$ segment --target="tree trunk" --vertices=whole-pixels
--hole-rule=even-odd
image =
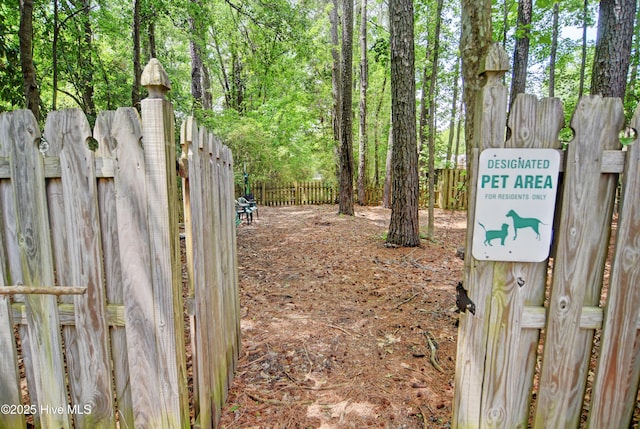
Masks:
[[[352,65],[353,43],[353,0],[345,0],[343,7],[342,66],[341,74],[342,78],[342,102],[341,125],[340,171],[339,196],[339,214],[354,215],[353,192],[353,142],[352,130],[353,126],[352,121]]]
[[[516,40],[514,54],[512,75],[511,90],[509,106],[511,106],[517,94],[524,93],[526,88],[529,47],[530,41],[529,37],[532,14],[532,0],[520,0],[518,3],[518,21],[516,31]]]
[[[480,66],[480,62],[484,57],[490,45],[492,36],[491,19],[491,0],[461,0],[462,10],[461,16],[462,24],[462,29],[460,43],[460,49],[462,60],[463,86],[463,95],[466,115],[465,122],[465,136],[467,159],[467,165],[471,164],[471,150],[473,146],[475,128],[474,124],[475,108],[477,95],[484,84],[484,77],[478,74]]]
[[[428,201],[428,219],[427,234],[430,239],[433,235],[434,227],[435,185],[435,145],[436,123],[436,85],[439,55],[439,43],[441,23],[441,18],[443,6],[443,0],[438,0],[436,16],[436,23],[435,27],[433,57],[429,95],[430,113],[429,138],[428,183],[429,200]]]
[[[558,35],[559,7],[559,3],[555,1],[553,8],[552,40],[551,47],[550,59],[549,72],[549,97],[551,98],[555,96],[555,73],[556,59],[558,44]]]
[[[359,158],[358,181],[358,200],[360,204],[366,204],[367,172],[367,152],[368,148],[367,133],[367,99],[368,77],[367,40],[367,0],[362,0],[361,9],[360,42],[361,57],[360,68],[360,91],[359,114]]]
[[[204,90],[203,85],[204,66],[201,53],[203,44],[203,32],[197,16],[195,16],[194,11],[200,11],[202,7],[200,0],[191,0],[191,13],[189,17],[189,21],[190,39],[189,43],[191,62],[191,93],[193,100],[194,108],[198,109],[203,107]]]
[[[580,78],[579,91],[578,96],[580,97],[584,94],[585,80],[586,67],[587,55],[587,41],[588,19],[588,0],[584,0],[583,10],[582,43],[581,63],[580,70]]]
[[[636,26],[634,29],[634,42],[631,65],[625,99],[625,110],[627,113],[626,117],[631,117],[635,111],[638,100],[636,94],[636,81],[638,77],[638,69],[640,61],[640,27],[637,23],[640,23],[640,9],[636,11]]]
[[[459,66],[459,61],[457,61],[454,69],[453,84],[453,93],[451,109],[451,113],[449,127],[449,134],[447,148],[447,153],[446,164],[447,168],[451,168],[451,163],[453,162],[453,168],[456,168],[456,164],[452,159],[453,145],[456,128],[456,118],[458,114],[457,110],[458,102],[458,86],[460,69]],[[455,153],[457,159],[457,147]]]
[[[140,23],[141,19],[140,14],[142,0],[134,0],[133,24],[132,27],[133,49],[133,68],[134,78],[132,86],[132,106],[139,110],[140,106],[140,102],[141,98],[140,94],[142,69],[141,65],[140,42]]]
[[[59,16],[59,5],[58,0],[53,0],[53,27],[52,50],[52,104],[51,108],[54,112],[57,108],[58,77],[58,42],[60,33]]]
[[[235,50],[232,53],[232,68],[231,95],[232,107],[240,113],[245,113],[245,108],[244,98],[245,94],[245,85],[243,75],[244,66],[241,55]]]
[[[92,44],[93,34],[91,24],[91,0],[83,0],[83,47],[81,50],[81,69],[80,73],[82,77],[81,90],[82,88],[82,96],[85,113],[93,124],[97,115],[94,99],[93,68],[92,54],[93,50]]]
[[[149,56],[148,61],[152,58],[157,58],[156,40],[155,31],[155,23],[154,18],[150,17],[147,23],[148,48],[149,52],[148,51]]]
[[[418,210],[419,187],[418,182],[418,159],[416,135],[416,109],[415,105],[416,93],[415,85],[414,20],[413,0],[396,0],[389,3],[391,68],[393,141],[392,166],[392,186],[391,217],[387,239],[387,243],[400,246],[412,247],[420,245]]]
[[[385,180],[383,190],[383,200],[382,204],[384,208],[391,208],[392,179],[393,175],[392,165],[393,151],[393,124],[391,120],[388,138],[387,152],[386,156],[385,171]]]
[[[377,188],[380,182],[379,151],[379,132],[380,114],[384,98],[386,87],[387,77],[386,72],[383,79],[382,88],[380,94],[380,98],[378,104],[376,108],[374,128],[374,186]]]
[[[503,4],[502,27],[502,46],[506,51],[507,36],[508,32],[509,12],[511,6],[511,2],[508,0],[504,0]]]
[[[222,55],[216,31],[214,30],[212,35],[219,64],[220,68],[219,81],[224,93],[225,101],[225,108],[231,108],[232,103],[231,86],[228,75]]]
[[[636,12],[636,0],[601,0],[600,4],[595,55],[592,75],[591,94],[607,97],[618,97],[624,99],[629,68],[635,16]]]
[[[20,52],[20,57],[23,80],[23,85],[26,108],[32,111],[37,120],[41,121],[40,104],[40,97],[36,74],[35,66],[33,62],[33,0],[20,0],[20,21],[19,30]]]
[[[454,157],[454,168],[458,168],[459,160],[459,152],[460,140],[462,124],[462,115],[459,116],[457,123],[457,129],[455,142]],[[462,111],[463,107],[463,103],[461,101],[460,107],[460,111]],[[466,158],[465,161],[466,163]]]
[[[329,16],[331,31],[332,79],[332,95],[333,99],[332,116],[332,126],[334,143],[334,147],[336,171],[336,180],[340,184],[340,158],[339,151],[341,139],[340,134],[342,105],[341,82],[341,69],[339,47],[340,49],[339,32],[339,26],[338,11],[339,9],[338,0],[333,0],[333,8],[329,11]]]
[[[429,61],[431,58],[431,39],[433,38],[427,36],[427,41],[428,45],[425,51],[425,63],[422,75],[422,81],[418,130],[418,151],[419,157],[422,155],[427,137],[427,116],[428,107],[427,109],[428,101],[429,85],[431,81],[431,78],[429,74]],[[423,165],[420,164],[420,170]],[[420,157],[418,162],[420,163]]]

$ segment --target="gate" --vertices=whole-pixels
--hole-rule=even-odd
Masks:
[[[551,257],[543,262],[493,262],[466,257],[464,286],[475,305],[475,314],[465,313],[460,320],[455,388],[453,428],[627,428],[636,406],[640,366],[639,316],[640,297],[640,146],[637,142],[623,149],[619,137],[625,122],[621,100],[591,96],[581,98],[571,120],[574,138],[563,151],[558,136],[563,124],[564,112],[558,99],[538,100],[530,95],[518,95],[509,115],[510,138],[504,142],[508,91],[500,79],[509,66],[509,59],[499,46],[494,45],[487,58],[484,71],[488,80],[479,97],[479,111],[470,174],[469,217],[466,248],[472,249],[473,229],[477,227],[475,194],[478,178],[478,156],[486,148],[553,148],[562,152],[561,177],[555,214]],[[617,220],[614,214],[617,187],[620,182],[621,190]],[[636,111],[630,127],[640,130],[640,111]],[[615,244],[609,256],[609,237],[614,234]],[[612,260],[610,270],[606,263],[608,255]]]
[[[164,96],[170,85],[161,64],[152,59],[141,77],[151,96],[141,102],[142,118],[133,107],[99,113],[93,133],[84,114],[77,109],[49,113],[42,138],[35,117],[27,110],[0,114],[0,351],[0,429],[29,428],[179,428],[216,426],[237,359],[239,339],[232,158],[229,150],[216,141],[197,138],[195,151],[186,143],[180,170],[185,185],[186,261],[181,261],[178,211],[174,109]],[[203,268],[214,275],[197,277]],[[194,164],[208,164],[204,172]],[[185,318],[192,330],[185,331]]]

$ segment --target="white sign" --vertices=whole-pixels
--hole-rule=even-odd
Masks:
[[[559,151],[552,149],[486,149],[480,154],[476,200],[476,206],[472,253],[473,257],[479,260],[504,261],[539,262],[548,258],[553,232],[553,224],[560,159]]]

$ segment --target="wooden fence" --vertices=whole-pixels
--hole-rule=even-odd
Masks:
[[[259,205],[270,206],[317,204],[335,204],[339,193],[336,187],[328,183],[320,181],[307,181],[309,182],[278,183],[258,182],[252,185],[251,190]],[[457,169],[445,169],[437,171],[437,182],[435,202],[437,208],[461,210],[466,209],[466,171]],[[367,187],[365,194],[365,205],[378,205],[382,203],[383,187]],[[421,185],[419,202],[421,207],[428,207],[428,191],[425,184]],[[241,195],[245,192],[240,186],[236,186],[236,195]]]
[[[563,155],[561,185],[556,209],[551,259],[543,262],[492,262],[474,259],[470,254],[465,261],[465,287],[475,305],[475,312],[461,315],[458,343],[453,428],[628,428],[636,407],[640,367],[639,317],[640,309],[640,144],[636,143],[621,151],[619,133],[625,128],[622,100],[588,96],[580,100],[570,123],[575,135]],[[479,153],[486,148],[551,148],[561,150],[558,134],[563,125],[562,105],[558,99],[539,100],[529,95],[519,95],[509,114],[511,138],[505,142],[505,130],[508,89],[501,84],[501,77],[510,64],[507,55],[495,45],[486,63],[487,82],[480,96],[474,155],[470,166],[471,192],[466,248],[471,250],[476,206],[474,201]],[[617,221],[612,215],[619,179],[622,189]],[[638,109],[630,127],[640,129],[640,113]],[[616,237],[613,252],[608,250],[611,233]]]
[[[195,204],[199,197],[188,192],[185,207],[188,261],[181,261],[178,221],[178,202],[173,108],[163,97],[170,84],[158,61],[152,60],[142,76],[151,96],[142,101],[142,120],[134,108],[99,113],[93,133],[81,110],[50,112],[41,138],[39,126],[29,110],[0,114],[0,351],[0,428],[42,427],[47,428],[190,428],[192,413],[199,427],[213,427],[219,412],[239,349],[232,161],[227,148],[204,149],[204,158],[214,161],[214,171],[199,171],[194,162],[183,162],[182,172],[190,192],[196,182],[216,183],[219,191]],[[183,289],[187,289],[186,306],[191,322],[193,381],[189,381]],[[206,278],[206,289],[198,277],[204,258],[203,251],[208,251],[206,269],[217,274]],[[200,287],[183,288],[182,262],[186,262],[189,283]],[[86,144],[95,139],[99,148],[93,153]],[[207,231],[214,229],[215,234],[201,234],[195,224]]]

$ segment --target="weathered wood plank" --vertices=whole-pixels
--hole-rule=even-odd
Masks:
[[[227,352],[228,370],[227,387],[233,377],[237,362],[236,352],[238,347],[236,333],[236,316],[237,318],[235,296],[237,281],[237,273],[235,238],[234,216],[235,210],[235,201],[232,189],[233,181],[233,162],[230,149],[226,146],[216,137],[217,143],[221,149],[221,156],[224,161],[225,174],[221,189],[225,196],[225,204],[222,216],[226,237],[227,249],[223,255],[227,260],[227,281],[225,303],[225,324],[228,335],[228,348]],[[254,215],[257,219],[257,211]]]
[[[609,289],[602,334],[600,354],[591,400],[591,410],[588,421],[588,427],[596,428],[609,427],[629,427],[635,406],[640,372],[640,359],[637,353],[637,322],[640,312],[640,175],[640,144],[637,142],[629,147],[626,159],[625,172],[622,176],[622,191],[615,251],[611,269]],[[640,113],[637,109],[632,125],[636,130],[640,125]]]
[[[525,306],[523,310],[521,328],[526,329],[543,329],[546,325],[547,320],[546,309],[540,306]],[[602,327],[603,315],[603,309],[599,307],[587,306],[582,308],[579,326],[582,329],[599,329]],[[640,329],[640,321],[636,322],[639,329]]]
[[[112,327],[125,327],[124,305],[117,305],[111,304],[106,307],[107,317],[107,324]],[[62,303],[58,305],[59,320],[61,326],[74,326],[76,322],[75,309],[75,305],[72,303]],[[24,303],[14,303],[11,305],[12,311],[12,315],[14,324],[21,325],[26,325],[27,321],[26,311],[26,307]]]
[[[239,290],[238,262],[237,253],[237,237],[236,233],[235,222],[231,222],[230,227],[232,240],[230,254],[233,259],[233,275],[234,277],[232,286],[233,288],[234,312],[235,344],[235,353],[234,370],[237,366],[238,360],[240,356],[241,340],[241,316]],[[229,149],[229,168],[230,178],[228,181],[228,193],[231,197],[229,209],[231,215],[229,219],[235,218],[234,180],[234,161],[232,152]]]
[[[568,149],[566,157],[562,206],[567,208],[562,213],[556,234],[558,242],[554,271],[538,400],[535,418],[535,428],[562,427],[578,427],[589,361],[593,331],[580,330],[579,323],[583,306],[597,306],[599,300],[607,249],[617,176],[600,174],[603,149],[616,149],[620,147],[618,136],[625,120],[620,99],[605,99],[595,96],[581,98],[572,119],[571,125],[576,134]]]
[[[65,266],[57,265],[58,280],[63,284],[86,285],[86,293],[74,296],[76,322],[74,331],[66,330],[66,344],[75,344],[67,352],[67,362],[72,403],[81,409],[90,405],[92,412],[87,414],[77,414],[74,421],[76,427],[101,428],[115,427],[110,359],[108,347],[108,328],[106,322],[106,303],[102,270],[102,258],[94,156],[85,142],[92,136],[87,119],[80,109],[50,112],[45,127],[45,136],[51,148],[59,148],[65,227]]]
[[[2,243],[5,259],[5,284],[24,284],[20,252],[17,235],[17,225],[12,184],[10,178],[10,160],[11,146],[8,141],[0,139],[0,157],[6,160],[7,173],[6,180],[0,180],[0,214],[3,220],[0,224],[3,238]],[[24,324],[18,328],[19,335],[22,347],[21,353],[30,397],[32,403],[38,403],[35,387],[35,377],[33,369],[28,329],[27,330],[26,319]],[[1,128],[7,127],[10,113],[1,113],[0,118]],[[14,296],[11,301],[15,302],[20,301],[24,302],[24,296]],[[40,415],[34,415],[34,421],[35,425],[40,425]]]
[[[222,321],[221,325],[224,332],[224,362],[226,370],[224,381],[224,392],[223,401],[226,400],[226,394],[229,382],[232,378],[233,374],[233,364],[234,360],[233,355],[233,342],[234,332],[232,324],[230,322],[233,317],[234,307],[231,302],[232,296],[232,285],[233,279],[232,274],[233,264],[231,258],[231,229],[229,223],[233,218],[233,214],[229,212],[230,201],[232,197],[227,191],[229,178],[228,151],[217,138],[213,138],[214,151],[217,155],[218,159],[219,213],[220,211],[219,224],[220,231],[219,238],[219,249],[221,257],[222,276],[221,301],[222,310],[221,315]]]
[[[151,276],[151,259],[148,238],[147,196],[145,180],[145,168],[144,157],[140,143],[142,136],[140,120],[137,111],[132,108],[117,109],[112,128],[112,135],[117,143],[115,153],[118,166],[115,177],[116,212],[119,236],[127,239],[118,240],[125,310],[127,347],[132,401],[135,427],[163,427],[162,410],[158,398],[161,392],[158,363],[161,358],[156,347],[154,297]]]
[[[543,306],[547,274],[547,261],[538,263],[495,263],[492,296],[482,403],[482,426],[490,427],[527,428],[529,412],[529,401],[531,397],[539,336],[539,331],[521,329],[525,306]],[[539,100],[534,96],[519,94],[511,109],[509,120],[511,135],[505,146],[512,148],[558,148],[560,144],[558,135],[563,125],[563,116],[562,105],[559,99],[547,99]]]
[[[149,229],[149,243],[153,292],[155,301],[156,335],[158,352],[161,356],[158,375],[162,388],[157,406],[162,409],[164,425],[171,426],[188,426],[189,422],[187,377],[184,344],[183,309],[180,270],[176,170],[174,113],[171,104],[161,96],[168,88],[161,65],[152,59],[143,72],[148,77],[146,88],[157,95],[141,101],[142,121],[144,140],[144,156],[146,167],[147,196]],[[164,77],[157,82],[154,81],[155,77]]]
[[[198,418],[198,423],[203,427],[208,427],[213,423],[212,408],[212,395],[211,384],[213,368],[211,364],[211,348],[207,332],[216,329],[208,319],[212,315],[205,310],[209,304],[206,294],[202,296],[207,289],[206,270],[207,264],[204,259],[205,252],[204,207],[205,184],[203,178],[203,163],[208,161],[203,159],[201,133],[194,118],[189,117],[182,127],[182,144],[189,161],[189,179],[184,181],[189,185],[183,191],[188,194],[188,200],[185,199],[185,227],[187,231],[188,262],[192,269],[192,280],[194,291],[195,314],[193,318],[194,329],[191,334],[195,352],[195,360],[193,364],[194,378],[197,387],[196,392],[197,399],[196,414]],[[210,285],[211,289],[216,286]]]
[[[26,295],[30,294],[51,295],[59,296],[64,295],[81,295],[87,293],[87,287],[83,286],[68,286],[46,287],[13,286],[7,286],[0,289],[0,295]]]
[[[225,381],[227,373],[225,358],[225,346],[223,320],[223,304],[222,297],[224,285],[222,269],[222,256],[220,252],[221,239],[220,220],[221,213],[220,196],[219,160],[217,154],[217,148],[214,144],[213,137],[208,131],[201,126],[200,133],[203,149],[203,154],[201,168],[204,184],[203,193],[204,210],[201,214],[204,218],[204,255],[208,255],[209,260],[205,270],[208,288],[201,292],[207,303],[209,309],[202,307],[200,312],[212,311],[210,322],[216,327],[214,336],[209,339],[210,354],[212,367],[211,388],[213,395],[211,399],[212,412],[214,419],[220,416],[225,390]]]
[[[115,399],[117,405],[118,417],[121,427],[134,427],[134,417],[129,373],[126,334],[124,327],[124,300],[122,280],[122,273],[119,250],[119,240],[117,220],[115,187],[114,181],[110,178],[104,176],[98,179],[97,187],[104,265],[104,271],[106,290],[108,323],[110,327],[111,357],[113,364]],[[98,143],[98,148],[96,152],[96,176],[100,177],[99,172],[99,165],[115,165],[115,151],[117,147],[117,142],[112,135],[112,129],[116,111],[106,111],[98,114],[94,130],[94,137]],[[120,309],[121,313],[114,313],[113,309]]]
[[[44,172],[45,178],[60,178],[62,173],[59,157],[51,155],[47,153],[47,156],[44,160]],[[95,173],[96,177],[107,177],[111,178],[114,176],[115,166],[113,160],[103,159],[95,159]],[[10,178],[9,159],[8,157],[0,157],[0,179],[5,178]]]
[[[38,150],[40,135],[38,124],[30,111],[22,110],[11,113],[6,122],[7,126],[2,129],[0,139],[10,143],[11,147],[10,161],[16,214],[17,234],[21,258],[24,283],[31,286],[51,286],[54,282],[54,266],[49,233],[42,156]],[[55,297],[48,295],[28,295],[25,299],[27,310],[27,325],[29,333],[35,387],[39,406],[62,407],[61,413],[40,413],[42,425],[49,427],[66,428],[71,426],[70,416],[67,412],[67,399],[60,331]]]
[[[0,405],[18,405],[22,403],[20,384],[20,376],[18,366],[18,356],[14,332],[14,323],[12,315],[10,298],[7,296],[0,296],[0,350],[2,350],[3,357],[0,361]],[[13,428],[26,428],[25,416],[21,413],[5,413],[0,413],[0,427]],[[7,276],[7,270],[5,266],[6,256],[5,246],[1,244],[6,242],[2,229],[0,229],[0,291],[5,288]],[[4,115],[0,115],[0,128],[3,128]],[[0,216],[0,223],[4,220]]]
[[[3,352],[3,359],[0,360],[0,405],[18,405],[22,404],[20,385],[20,379],[18,367],[18,358],[14,334],[12,314],[9,299],[8,297],[0,296],[0,348]],[[0,427],[7,428],[26,428],[25,416],[21,413],[3,412],[0,415]]]
[[[480,261],[470,257],[465,259],[464,282],[470,298],[476,305],[476,314],[461,314],[459,327],[453,419],[452,428],[471,428],[480,427],[482,403],[482,391],[484,375],[484,365],[486,356],[487,328],[489,321],[491,302],[491,286],[493,282],[493,263]],[[493,147],[504,147],[508,90],[501,82],[502,73],[488,72],[487,82],[478,98],[477,110],[476,139],[473,143],[474,150],[469,159],[468,171],[470,179],[468,219],[473,220],[475,215],[475,200],[477,181],[477,157],[482,149]],[[474,224],[468,221],[466,248],[471,250]],[[494,49],[499,47],[493,45]]]

